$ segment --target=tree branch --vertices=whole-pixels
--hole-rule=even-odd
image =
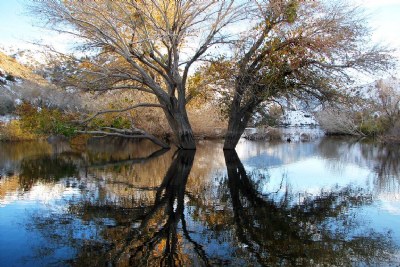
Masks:
[[[100,130],[94,131],[77,131],[77,133],[86,134],[98,135],[105,136],[113,136],[127,138],[143,139],[147,139],[158,145],[163,148],[169,148],[171,147],[167,144],[163,142],[154,136],[140,129],[132,127],[132,130],[126,129],[119,129],[108,127],[104,127],[110,131],[104,131]]]
[[[92,120],[96,117],[103,114],[110,113],[120,113],[124,112],[140,107],[153,107],[164,108],[166,107],[160,104],[145,103],[141,103],[133,106],[128,107],[123,109],[107,110],[102,111],[98,112],[90,117],[82,121],[79,121],[80,124],[84,124]]]

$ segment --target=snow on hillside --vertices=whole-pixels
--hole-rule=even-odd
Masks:
[[[0,69],[0,86],[3,84],[7,84],[6,73],[1,67]]]
[[[33,68],[39,67],[40,66],[46,62],[46,58],[43,53],[44,52],[39,49],[22,49],[10,47],[0,47],[0,52],[1,52],[13,58],[19,63],[26,66]]]
[[[355,88],[351,91],[350,95],[360,97],[364,99],[369,99],[373,100],[377,98],[379,96],[377,88],[377,83],[381,83],[388,87],[392,88],[396,91],[400,93],[400,80],[394,77],[388,77],[390,78],[381,79],[374,82],[363,85]]]
[[[0,67],[4,75],[3,76],[9,81],[20,82],[23,80],[27,80],[33,82],[38,85],[45,86],[49,86],[49,83],[41,76],[34,73],[31,67],[24,65],[20,63],[14,58],[5,54],[0,51]]]
[[[313,113],[320,111],[323,109],[321,105],[315,105],[311,108],[309,107],[307,108],[303,106],[301,102],[293,101],[284,102],[285,112],[280,121],[282,125],[291,127],[302,126],[314,126],[319,125],[318,121],[315,118],[311,113],[305,110],[309,110]],[[400,80],[393,77],[388,77],[390,78],[381,79],[374,82],[353,88],[350,92],[350,96],[359,97],[366,100],[377,101],[379,98],[382,91],[377,87],[386,88],[400,95]]]
[[[282,117],[280,121],[281,124],[285,126],[292,126],[296,127],[297,126],[313,126],[318,125],[318,123],[312,114],[306,111],[302,110],[287,110],[289,111],[285,111],[285,113]]]

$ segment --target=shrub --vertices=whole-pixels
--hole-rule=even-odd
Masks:
[[[385,118],[377,118],[369,117],[368,119],[361,122],[359,126],[359,131],[365,135],[368,136],[376,136],[382,134],[387,130],[385,126]]]
[[[358,128],[356,113],[346,108],[339,109],[329,108],[324,109],[326,110],[321,111],[316,114],[316,118],[318,122],[324,131],[328,134],[341,134],[358,135],[362,135]]]
[[[16,82],[16,79],[13,75],[9,74],[7,75],[6,75],[5,79],[12,82]]]
[[[31,132],[27,131],[21,127],[21,123],[17,120],[14,120],[9,123],[5,125],[0,125],[0,140],[3,141],[16,141],[33,140],[38,138],[38,136],[37,136]]]
[[[9,97],[5,95],[0,95],[0,115],[5,115],[13,112],[15,109],[14,101]]]
[[[384,134],[379,137],[379,140],[384,143],[393,143],[400,144],[400,122],[398,119],[393,126]]]
[[[114,114],[107,114],[101,117],[97,117],[90,121],[89,126],[92,128],[112,127],[114,128],[123,129],[130,128],[131,126],[131,121],[127,118],[120,115],[115,116]]]
[[[75,115],[71,114],[67,114],[63,113],[56,109],[49,109],[45,108],[41,109],[36,108],[29,104],[25,103],[17,107],[17,112],[21,119],[20,119],[22,128],[32,132],[39,135],[48,135],[52,134],[59,135],[63,135],[67,137],[71,137],[75,134],[77,129],[72,125],[71,121],[75,119]]]
[[[277,140],[281,140],[282,138],[282,134],[280,130],[276,128],[268,127],[267,131],[268,135],[270,141]]]

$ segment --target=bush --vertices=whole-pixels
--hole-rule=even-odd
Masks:
[[[5,125],[0,125],[0,140],[3,141],[16,141],[33,140],[39,138],[36,135],[22,128],[21,125],[20,121],[16,120],[14,120],[9,123]]]
[[[0,95],[0,115],[4,115],[12,113],[15,109],[14,101],[9,97],[5,95]]]
[[[385,126],[385,122],[384,118],[373,118],[371,117],[366,120],[360,123],[359,127],[359,131],[365,135],[368,136],[376,136],[382,134],[387,130]]]
[[[120,116],[120,115],[115,116],[114,114],[106,114],[106,115],[100,118],[101,117],[94,118],[94,119],[90,121],[89,125],[92,129],[93,128],[112,127],[114,128],[123,129],[130,128],[131,126],[131,122],[128,118]]]
[[[16,82],[16,79],[13,75],[9,74],[7,75],[6,75],[5,79],[12,82]]]
[[[329,108],[324,109],[326,110],[321,111],[316,114],[316,118],[319,124],[324,131],[328,134],[338,134],[359,135],[363,135],[359,131],[356,117],[356,113],[346,108],[339,109]]]
[[[17,107],[17,112],[21,119],[20,119],[22,128],[32,132],[39,135],[63,135],[67,137],[70,137],[76,134],[77,129],[72,125],[71,121],[75,119],[76,116],[72,114],[65,114],[56,109],[49,109],[45,108],[41,109],[36,108],[29,104],[25,103]]]
[[[393,126],[384,134],[379,137],[379,140],[384,143],[393,143],[400,144],[400,120],[397,120]]]

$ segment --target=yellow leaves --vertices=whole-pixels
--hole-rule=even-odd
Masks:
[[[87,61],[82,61],[84,62],[81,62],[79,67],[81,68],[90,69],[94,66],[91,62]]]
[[[219,84],[227,82],[233,78],[233,62],[225,60],[221,58],[221,59],[204,66],[198,70],[198,71],[188,78],[187,87],[188,96],[192,99],[189,103],[189,106],[198,108],[210,101],[215,95],[215,91]]]
[[[0,125],[0,140],[12,141],[16,141],[31,140],[37,139],[40,137],[30,131],[23,128],[20,121],[16,120],[14,120],[9,123],[4,125]]]

